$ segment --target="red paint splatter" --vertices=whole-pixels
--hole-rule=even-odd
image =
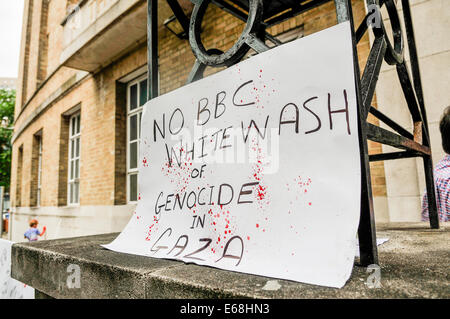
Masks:
[[[178,166],[175,158],[171,166],[167,161],[161,169],[164,175],[169,178],[169,180],[175,187],[175,192],[181,195],[186,191],[190,181],[190,177],[192,172],[192,160],[182,146],[179,150],[181,151],[181,160],[185,163],[181,163],[181,166]],[[177,152],[176,146],[173,151]]]
[[[158,225],[159,220],[157,220],[156,216],[153,217],[154,223],[149,226],[148,227],[147,235],[145,239],[146,241],[150,241],[151,239],[151,235],[153,228],[154,227],[157,231],[157,227],[155,227],[156,226]]]
[[[146,157],[144,157],[142,161],[144,167],[148,167],[149,165],[149,163]]]

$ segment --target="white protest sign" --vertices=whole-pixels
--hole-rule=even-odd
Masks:
[[[127,226],[114,242],[104,246],[115,251],[159,258],[174,259],[235,271],[341,288],[350,276],[353,266],[360,207],[360,187],[361,183],[353,57],[349,23],[343,23],[326,30],[267,51],[211,76],[149,101],[145,106],[141,130],[139,176],[139,200],[136,211]]]
[[[34,289],[16,280],[11,277],[11,249],[13,242],[8,241],[6,240],[0,239],[0,299],[34,299]]]

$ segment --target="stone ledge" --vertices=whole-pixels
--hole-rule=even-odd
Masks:
[[[266,290],[262,288],[269,282],[276,279],[233,272],[174,261],[117,253],[104,249],[99,245],[111,242],[118,234],[111,234],[45,241],[12,245],[12,277],[37,289],[40,293],[56,298],[449,298],[450,233],[444,225],[440,230],[430,230],[427,223],[381,225],[377,232],[379,237],[389,237],[389,241],[379,247],[382,289],[369,289],[366,285],[367,276],[366,268],[355,266],[351,278],[342,289],[327,288],[284,280],[276,280],[280,287],[276,290]],[[81,270],[81,289],[68,289],[66,282],[68,276],[67,267],[71,264],[77,264]]]

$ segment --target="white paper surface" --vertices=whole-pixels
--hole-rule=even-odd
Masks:
[[[6,240],[0,239],[0,299],[34,299],[34,289],[12,278],[11,277],[11,246],[14,243]]]
[[[360,166],[354,72],[349,22],[342,24],[270,50],[206,78],[149,101],[143,109],[139,167],[139,200],[136,211],[127,226],[114,242],[104,246],[115,251],[159,258],[173,259],[235,271],[334,287],[342,287],[349,278],[353,266],[360,207]],[[170,153],[173,166],[168,165]]]

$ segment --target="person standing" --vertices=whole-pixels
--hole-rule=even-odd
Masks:
[[[38,221],[35,219],[34,219],[30,221],[30,227],[24,234],[24,238],[28,239],[30,242],[39,240],[38,239],[38,236],[42,237],[45,233],[46,232],[46,228],[44,225],[43,230],[41,233],[37,227],[38,225]]]

